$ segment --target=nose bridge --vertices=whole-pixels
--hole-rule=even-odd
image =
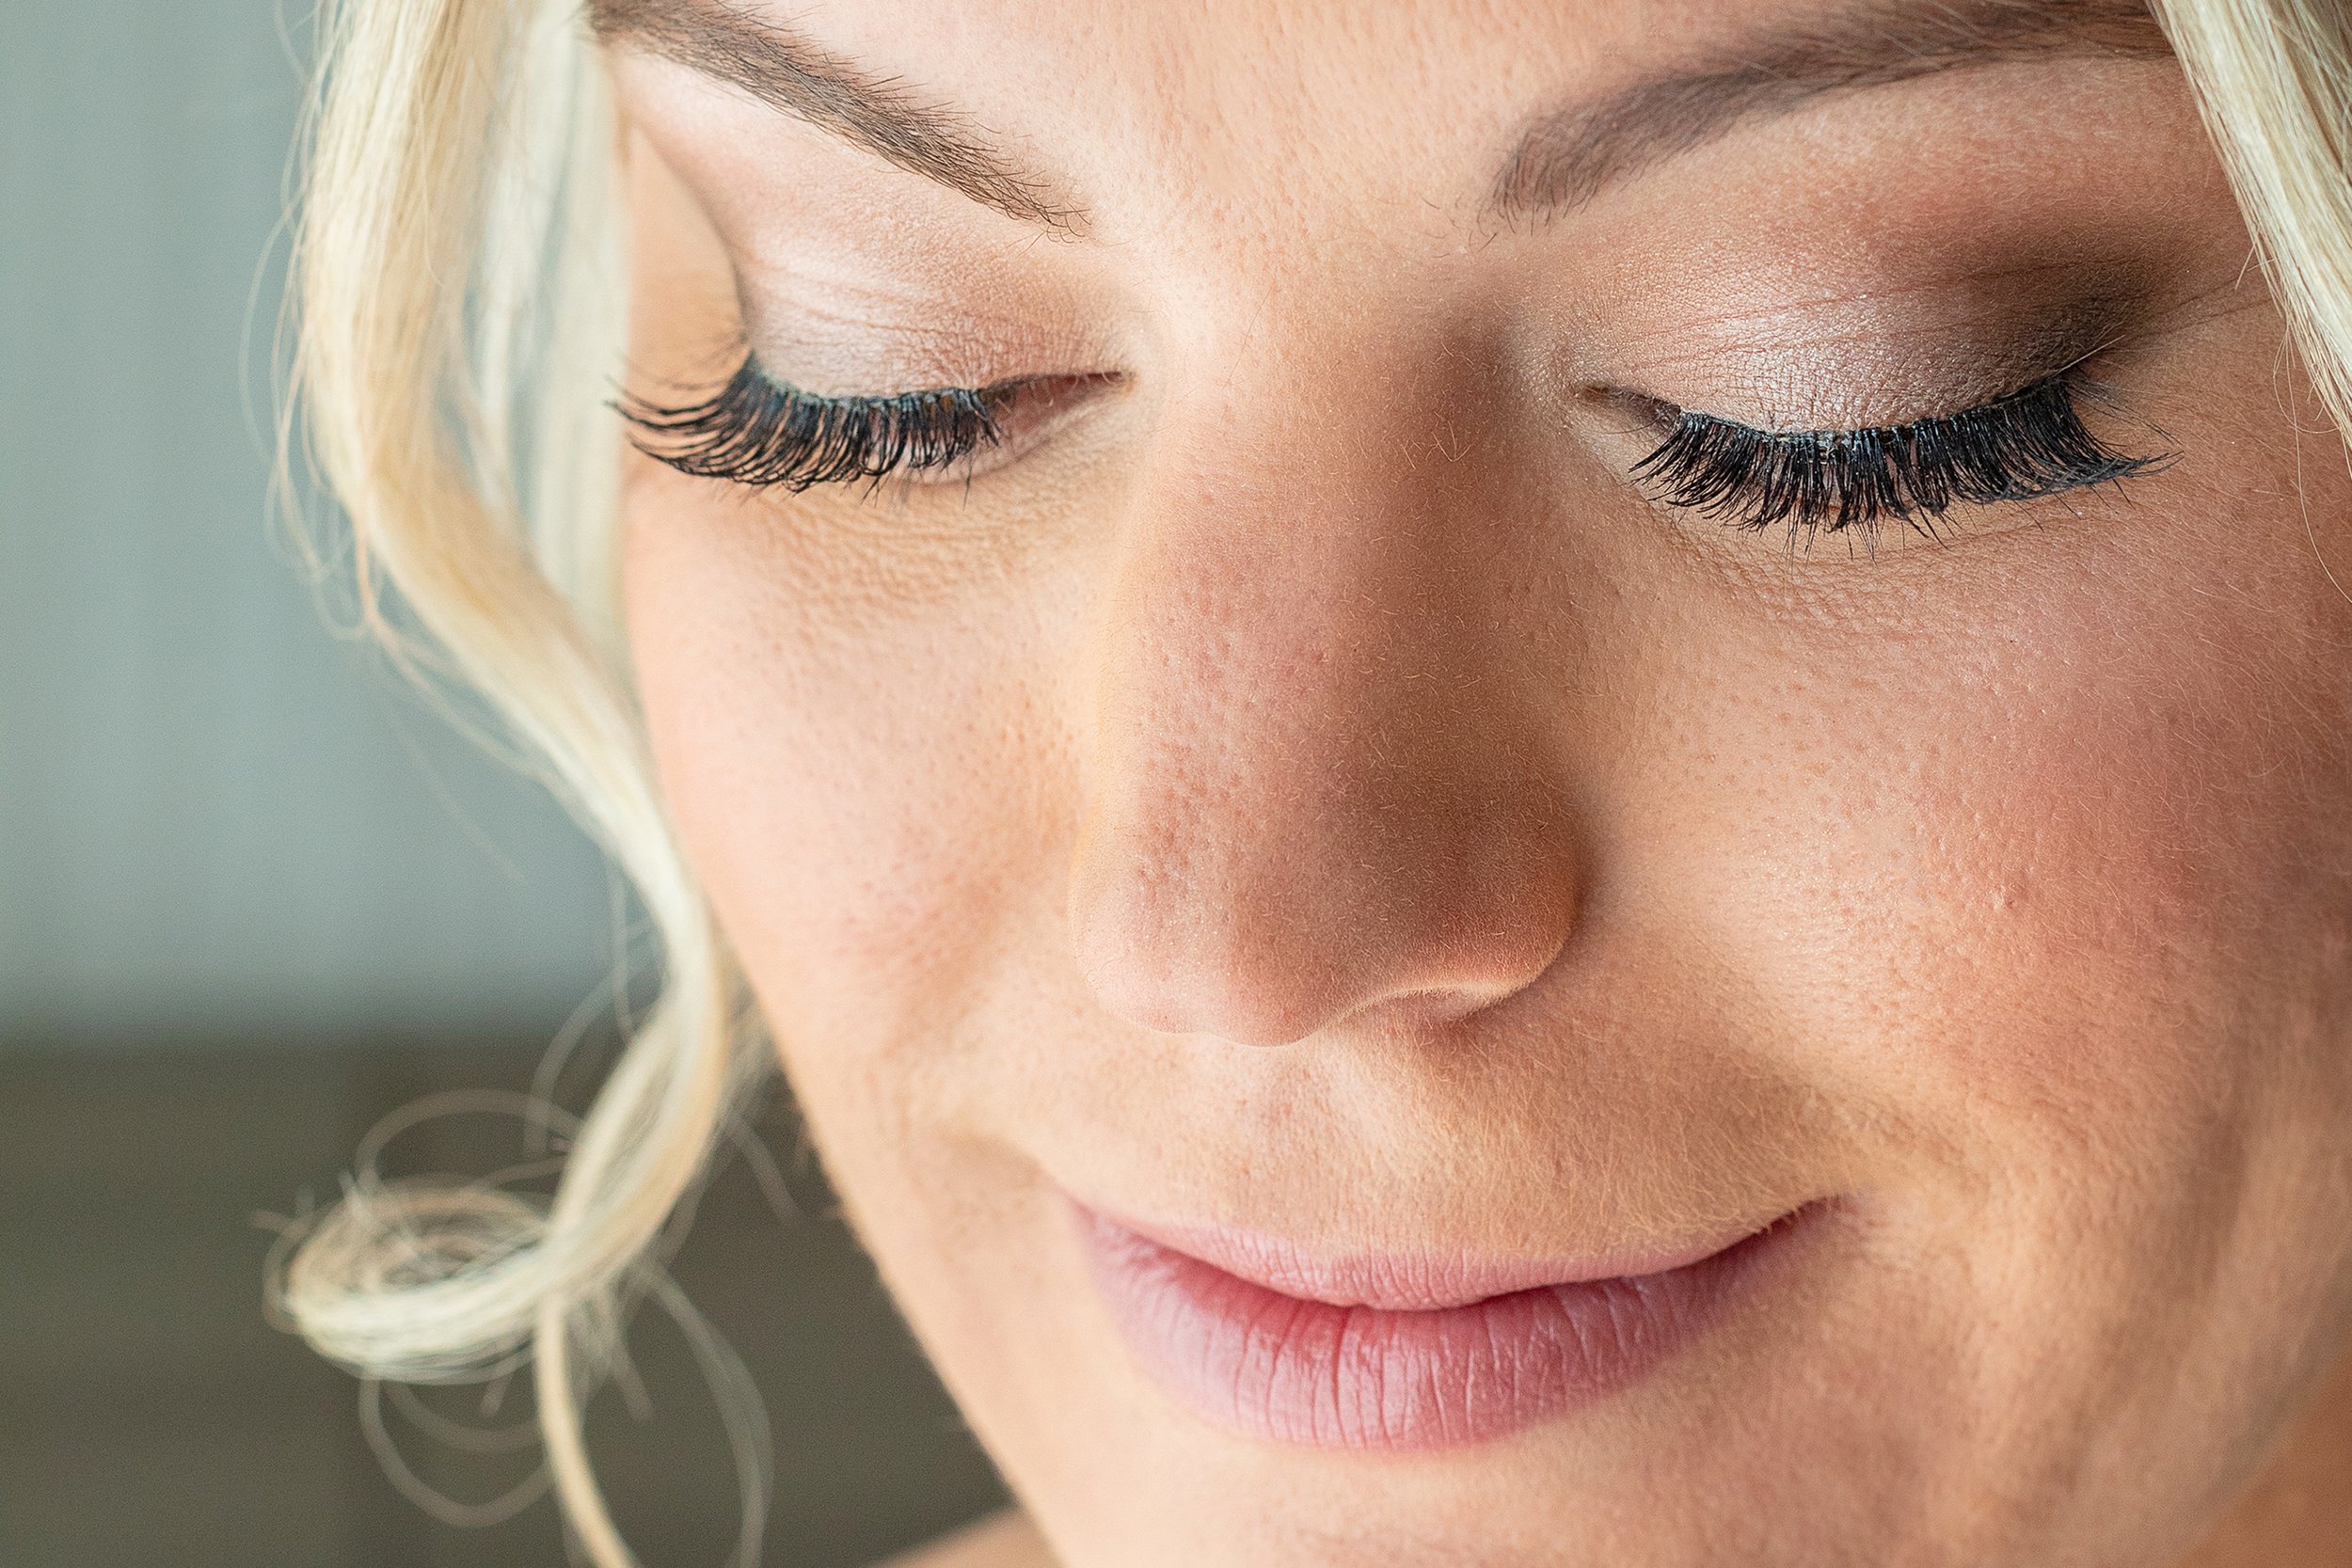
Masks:
[[[1565,938],[1573,888],[1544,748],[1496,667],[1508,637],[1480,600],[1494,592],[1491,532],[1463,480],[1413,449],[1411,392],[1327,365],[1311,403],[1292,395],[1303,370],[1266,367],[1265,382],[1242,385],[1171,427],[1132,505],[1097,663],[1085,813],[1070,886],[1073,942],[1097,993],[1116,1010],[1151,1028],[1279,1044],[1374,1010],[1422,1019],[1460,1015],[1521,988],[1546,966]]]

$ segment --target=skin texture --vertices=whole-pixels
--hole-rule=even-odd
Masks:
[[[632,456],[626,479],[628,620],[655,749],[680,832],[765,1014],[822,1156],[906,1315],[1034,1521],[952,1544],[937,1562],[1325,1568],[1402,1565],[2281,1565],[2341,1561],[2352,1263],[2352,617],[2347,460],[2292,361],[2229,193],[2169,62],[2060,57],[1893,83],[1740,127],[1539,224],[1481,217],[1495,162],[1529,114],[1799,8],[1755,3],[868,0],[788,8],[804,35],[987,132],[1087,206],[1081,233],[1049,237],[643,51],[616,50],[638,246],[633,387],[651,397],[723,380],[748,341],[775,376],[823,393],[876,394],[1050,374],[1101,378],[1010,422],[1009,460],[934,483],[755,494]],[[1137,1215],[1274,1232],[1317,1257],[1385,1250],[1515,1258],[1662,1251],[1822,1202],[1823,1222],[1750,1299],[1645,1383],[1560,1420],[1474,1448],[1384,1456],[1255,1444],[1193,1419],[1138,1373],[1089,1281],[1059,1194]],[[1778,429],[1891,422],[1964,407],[2090,350],[2102,436],[2167,465],[2114,488],[1952,512],[1945,539],[1756,536],[1657,502],[1628,473],[1659,438],[1641,398]]]

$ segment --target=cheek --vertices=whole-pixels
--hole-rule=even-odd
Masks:
[[[1922,647],[1874,638],[1869,676],[1788,686],[1745,721],[1757,746],[1783,760],[1758,796],[1770,802],[1700,881],[1740,890],[1746,959],[1784,993],[1795,1051],[1926,1136],[1912,1150],[1946,1223],[2016,1299],[2042,1299],[2058,1318],[2116,1309],[2190,1320],[2234,1292],[2250,1300],[2255,1256],[2277,1257],[2320,1209],[2352,1109],[2346,1075],[2345,933],[2352,917],[2352,770],[2347,611],[2305,550],[2280,546],[2185,572],[2171,552],[2118,533],[2051,569],[2058,551],[2037,550],[2031,581],[1987,581],[1937,606],[1947,631]]]
[[[1934,937],[1907,957],[1958,1005],[1945,1041],[1955,1078],[2077,1130],[2106,1129],[2128,1146],[2203,1129],[2215,1138],[2277,1074],[2303,1035],[2294,1016],[2342,990],[2326,958],[2340,946],[2352,832],[2352,785],[2341,652],[2328,657],[2309,631],[2342,609],[2313,601],[2298,574],[2281,572],[2254,594],[2209,578],[2194,594],[2105,574],[2044,601],[2005,643],[2013,650],[1964,705],[1947,709],[1947,736],[1900,809],[1919,824],[1920,930]]]
[[[626,569],[630,634],[656,757],[677,832],[787,1053],[803,1037],[846,1051],[937,1030],[968,995],[973,972],[999,944],[1008,923],[1059,903],[1050,849],[1061,830],[1042,783],[1056,752],[1021,624],[975,599],[909,605],[895,576],[846,593],[842,576],[813,572],[790,537],[792,519],[755,507],[713,507],[707,495],[653,477],[633,495]]]

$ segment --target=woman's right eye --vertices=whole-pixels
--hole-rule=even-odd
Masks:
[[[977,388],[940,388],[881,396],[836,397],[808,393],[773,381],[750,356],[718,390],[698,402],[671,405],[625,397],[618,405],[641,451],[683,472],[764,489],[778,488],[796,493],[825,484],[971,477],[974,461],[1006,444],[1005,419],[1022,405],[1070,389],[1080,377],[1032,377]]]

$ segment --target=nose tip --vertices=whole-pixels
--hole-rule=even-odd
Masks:
[[[1385,876],[1357,858],[1344,872],[1332,865],[1332,854],[1361,855],[1342,833],[1319,848],[1253,855],[1250,865],[1285,872],[1276,886],[1234,875],[1248,868],[1229,862],[1222,879],[1101,852],[1083,861],[1072,891],[1073,931],[1077,957],[1097,999],[1118,1016],[1154,1032],[1205,1037],[1250,1046],[1283,1046],[1337,1029],[1437,1031],[1493,1006],[1531,985],[1558,958],[1571,924],[1568,893],[1549,856],[1522,847],[1512,865],[1435,886],[1394,866]],[[1229,837],[1210,841],[1211,847],[1244,847]]]

